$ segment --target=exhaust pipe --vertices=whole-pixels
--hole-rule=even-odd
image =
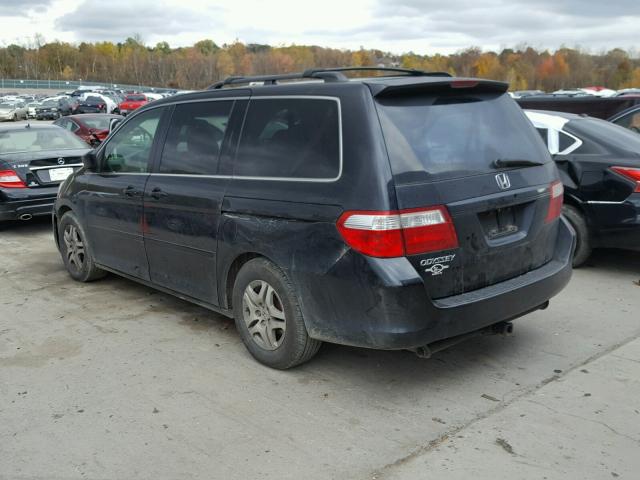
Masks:
[[[21,214],[19,217],[20,220],[24,221],[28,221],[32,219],[33,218],[31,214],[25,213],[26,214]]]
[[[430,344],[418,347],[413,350],[419,358],[429,358],[435,353],[450,347],[475,336],[486,335],[498,335],[509,336],[513,334],[513,324],[510,322],[500,322],[485,328],[453,337],[437,341]]]

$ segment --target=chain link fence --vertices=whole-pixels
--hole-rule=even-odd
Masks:
[[[165,92],[173,89],[161,88],[139,85],[117,84],[105,82],[89,82],[85,81],[45,80],[23,79],[0,79],[0,90],[5,91],[10,90],[33,89],[47,89],[63,91],[69,91],[76,90],[79,86],[88,87],[103,87],[107,89],[114,89],[131,90],[155,92]]]

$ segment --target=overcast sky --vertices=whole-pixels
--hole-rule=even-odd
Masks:
[[[148,46],[164,40],[173,47],[188,45],[205,38],[212,38],[218,45],[239,39],[244,42],[276,45],[303,44],[355,49],[361,46],[399,53],[411,51],[424,54],[449,53],[471,46],[494,50],[526,43],[537,48],[580,47],[596,52],[615,47],[629,48],[640,47],[640,0],[396,0],[326,0],[310,2],[297,0],[0,0],[0,43],[24,43],[38,32],[48,41],[57,39],[71,42],[111,40],[116,42],[138,34]]]

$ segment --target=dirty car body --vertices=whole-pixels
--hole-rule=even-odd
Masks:
[[[505,322],[542,307],[568,283],[571,273],[572,231],[558,215],[558,170],[522,110],[508,97],[504,83],[429,76],[272,85],[202,91],[154,102],[129,115],[83,168],[62,185],[55,207],[54,226],[71,210],[84,228],[98,266],[232,316],[233,283],[245,263],[264,257],[283,271],[292,286],[311,339],[378,349],[413,349]],[[213,154],[206,169],[195,160],[195,139],[176,125],[184,117],[192,129],[205,130]],[[494,157],[528,156],[536,165],[494,167]],[[470,116],[462,131],[442,143],[437,139],[464,116]],[[451,147],[466,134],[483,151]],[[140,155],[119,145],[134,142],[144,137]],[[505,127],[515,139],[503,141]],[[478,121],[488,125],[474,133]],[[420,143],[425,131],[429,132],[427,143]]]

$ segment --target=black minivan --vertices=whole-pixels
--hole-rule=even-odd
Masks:
[[[251,355],[268,366],[285,369],[306,361],[317,352],[322,341],[379,349],[410,349],[424,355],[478,332],[509,330],[508,321],[545,306],[570,280],[574,234],[561,215],[563,192],[556,167],[535,129],[508,94],[506,83],[397,69],[376,69],[392,75],[348,79],[343,68],[277,76],[230,78],[204,91],[170,97],[143,107],[127,118],[97,150],[85,157],[84,166],[61,186],[54,212],[55,239],[70,276],[79,281],[95,280],[108,270],[235,318],[237,328]]]

